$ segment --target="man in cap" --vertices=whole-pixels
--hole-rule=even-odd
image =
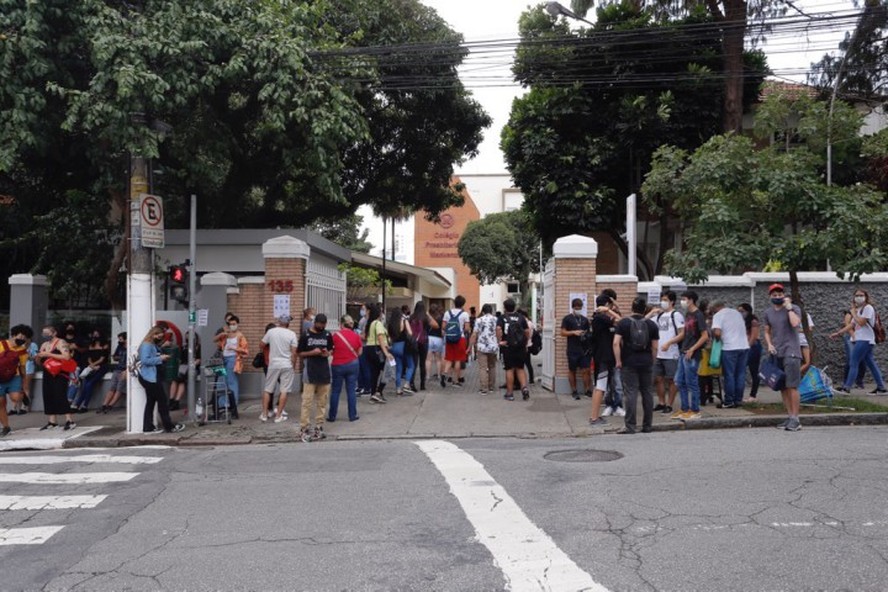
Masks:
[[[331,390],[331,375],[330,360],[334,347],[332,335],[326,330],[327,316],[319,312],[314,318],[313,326],[300,337],[297,351],[304,360],[306,381],[303,387],[300,423],[302,441],[306,443],[326,438],[323,427],[326,418],[328,398]],[[311,415],[313,403],[315,407],[315,428],[311,432]]]
[[[295,375],[295,366],[298,341],[295,333],[288,328],[291,321],[290,315],[283,315],[277,318],[277,325],[266,332],[262,339],[262,343],[268,347],[268,366],[263,389],[263,399],[262,412],[259,419],[264,422],[268,420],[267,410],[271,408],[271,402],[276,384],[280,384],[280,392],[277,412],[274,418],[275,424],[286,420],[285,409],[288,394],[292,391]]]
[[[802,356],[799,332],[801,325],[801,309],[793,304],[791,298],[785,296],[783,284],[776,283],[769,286],[770,307],[764,312],[765,342],[770,355],[775,356],[778,364],[785,374],[785,383],[781,391],[783,402],[789,417],[777,427],[790,431],[797,431],[802,428],[799,420],[800,396],[798,388],[801,380],[801,364]]]

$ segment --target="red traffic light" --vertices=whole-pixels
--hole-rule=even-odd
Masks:
[[[187,271],[185,266],[179,265],[174,265],[169,267],[169,278],[172,283],[181,284],[185,284],[187,276]]]

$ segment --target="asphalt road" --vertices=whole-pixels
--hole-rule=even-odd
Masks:
[[[298,590],[315,591],[576,590],[886,590],[888,579],[888,471],[885,427],[805,429],[796,434],[770,429],[660,433],[561,440],[484,439],[443,441],[367,441],[193,449],[115,449],[1,454],[0,464],[0,590]],[[34,496],[106,496],[94,506],[70,509],[10,509]],[[40,544],[9,544],[16,529],[62,527]],[[612,452],[616,460],[586,463],[589,450]],[[80,483],[83,475],[117,475],[108,483]],[[147,456],[157,462],[128,464],[120,457]],[[572,463],[545,457],[547,453],[571,451],[564,455]]]

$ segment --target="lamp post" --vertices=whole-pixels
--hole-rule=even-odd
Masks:
[[[563,16],[577,20],[593,26],[595,24],[591,22],[573,12],[556,1],[551,1],[546,4],[545,9],[548,14],[554,17]]]

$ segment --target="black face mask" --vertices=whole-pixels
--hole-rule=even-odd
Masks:
[[[15,344],[20,347],[24,345],[26,343],[26,339],[18,338],[17,338],[13,340]]]

